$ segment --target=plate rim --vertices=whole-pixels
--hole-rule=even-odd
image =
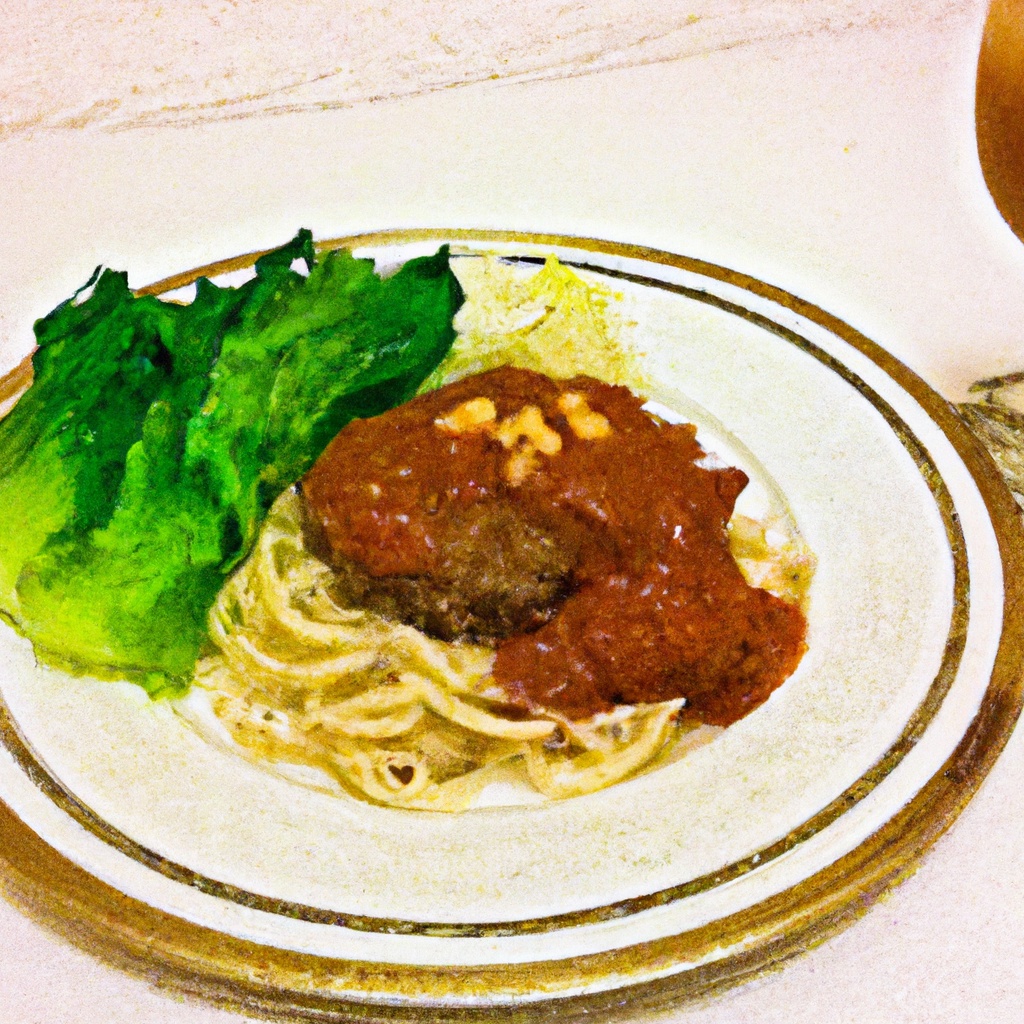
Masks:
[[[626,994],[630,1012],[669,1001],[691,1001],[753,977],[802,950],[818,944],[862,915],[879,896],[913,871],[920,856],[949,827],[977,789],[1007,741],[1024,702],[1024,520],[991,459],[948,402],[905,365],[844,321],[785,290],[713,263],[644,246],[568,235],[467,229],[416,228],[375,231],[316,242],[316,251],[437,241],[559,247],[658,264],[706,277],[768,300],[820,326],[861,352],[910,395],[950,442],[978,487],[997,541],[1004,572],[1004,622],[994,665],[980,708],[947,761],[897,814],[851,852],[794,886],[738,912],[682,934],[572,959],[466,968],[407,966],[334,959],[266,946],[194,924],[120,893],[51,848],[0,799],[0,890],[25,913],[116,966],[151,977],[155,968],[161,983],[223,1005],[300,1019],[344,1018],[423,1020],[441,1008],[469,1019],[487,1019],[515,1003],[519,1015],[552,1008],[568,1016],[615,1013]],[[137,295],[165,293],[206,276],[247,268],[269,249],[207,264],[136,290]],[[684,970],[679,965],[699,962],[717,948],[733,949],[726,956]],[[612,977],[617,979],[610,989],[577,993]],[[651,980],[655,965],[673,973]],[[380,999],[366,995],[368,980]]]

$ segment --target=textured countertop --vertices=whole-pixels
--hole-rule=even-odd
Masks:
[[[694,3],[526,0],[499,13],[483,2],[247,4],[224,1],[162,6],[154,0],[63,3],[5,4],[5,54],[0,70],[0,373],[29,351],[31,321],[70,293],[99,262],[129,269],[135,286],[223,256],[284,242],[302,224],[325,238],[373,228],[433,225],[550,231],[637,242],[724,264],[791,291],[842,318],[894,353],[952,401],[975,379],[1024,368],[1024,248],[1004,225],[984,188],[973,136],[974,78],[985,0],[718,0]],[[770,974],[702,1006],[671,1009],[658,1018],[686,1023],[1016,1021],[1024,994],[1024,892],[1019,884],[1024,746],[1018,731],[973,802],[912,876],[848,930]],[[11,1024],[82,1022],[197,1024],[237,1020],[236,1014],[176,998],[94,961],[0,903],[0,1016]]]

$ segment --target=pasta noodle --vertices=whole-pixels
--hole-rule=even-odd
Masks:
[[[300,525],[300,497],[291,489],[279,498],[266,522],[254,552],[227,583],[210,615],[211,635],[219,651],[199,664],[195,680],[233,740],[261,760],[305,765],[325,771],[352,794],[386,805],[454,811],[465,806],[488,777],[481,770],[506,762],[518,762],[518,773],[545,797],[564,798],[598,790],[651,764],[684,732],[713,733],[677,722],[682,700],[618,709],[581,723],[551,715],[525,719],[510,718],[488,676],[494,651],[471,643],[437,641],[406,625],[387,621],[372,613],[339,607],[328,594],[332,571],[306,549]]]

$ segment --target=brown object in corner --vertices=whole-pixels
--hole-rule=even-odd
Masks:
[[[1024,0],[993,0],[985,24],[978,66],[975,117],[979,158],[986,183],[998,209],[1018,238],[1024,241]]]

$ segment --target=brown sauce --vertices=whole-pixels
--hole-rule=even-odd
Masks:
[[[497,645],[493,676],[517,712],[549,709],[579,720],[616,706],[686,697],[685,718],[728,726],[758,706],[794,671],[805,649],[806,624],[800,609],[746,583],[729,550],[726,525],[747,479],[740,469],[704,469],[693,425],[670,425],[646,413],[631,391],[584,377],[559,382],[529,371],[503,368],[456,382],[376,418],[354,421],[337,436],[302,483],[318,544],[337,568],[343,596],[451,640],[463,636]]]

